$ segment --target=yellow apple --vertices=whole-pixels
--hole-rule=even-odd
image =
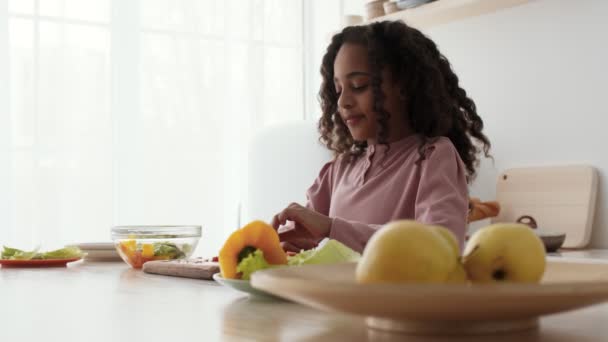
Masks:
[[[388,223],[372,236],[365,248],[356,268],[356,280],[360,283],[406,283],[423,282],[428,283],[457,282],[465,276],[464,272],[458,272],[459,262],[459,250],[457,241],[450,231],[442,227],[426,225],[415,221],[401,220]]]
[[[441,226],[430,226],[438,233],[448,242],[453,252],[456,256],[460,256],[460,250],[459,243],[455,235],[449,230]]]
[[[468,281],[467,273],[466,272],[463,265],[461,264],[459,259],[457,264],[449,275],[446,282],[448,283],[452,283],[456,284],[461,283],[467,283]]]
[[[543,275],[546,263],[545,248],[539,237],[527,225],[514,223],[498,223],[482,228],[474,233],[466,245],[463,255],[463,263],[469,279],[474,282],[484,283],[505,282],[517,282],[530,283],[539,282]]]

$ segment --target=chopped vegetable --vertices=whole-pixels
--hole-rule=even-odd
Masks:
[[[154,257],[165,257],[171,259],[185,258],[185,253],[176,246],[175,244],[167,242],[157,242],[153,244],[154,252]]]
[[[69,246],[71,247],[67,247],[60,249],[56,250],[47,252],[42,254],[42,259],[64,259],[82,257],[85,255],[79,248],[74,246]]]
[[[31,251],[25,251],[5,246],[3,246],[3,250],[1,254],[1,259],[16,260],[31,260],[35,259],[39,260],[58,259],[70,259],[83,257],[85,254],[77,247],[66,247],[61,249],[45,252],[38,252],[39,248],[37,248]]]
[[[263,250],[257,249],[252,253],[251,253],[240,261],[236,269],[239,274],[241,274],[241,279],[245,280],[249,280],[252,273],[259,270],[269,268],[272,266],[265,260]]]
[[[273,227],[262,221],[252,221],[244,227],[233,232],[228,238],[219,252],[219,261],[222,278],[249,280],[252,273],[264,269],[290,265],[325,264],[356,261],[362,256],[336,240],[324,239],[317,248],[292,255],[287,255],[281,246],[279,236]]]
[[[336,240],[324,239],[317,248],[301,252],[297,254],[288,257],[288,265],[292,266],[312,264],[327,264],[345,262],[354,262],[358,261],[361,255]],[[260,249],[244,248],[241,252],[240,260],[236,268],[237,276],[244,280],[249,280],[252,273],[260,270],[285,266],[283,265],[273,265],[268,263],[264,256],[264,252]]]
[[[139,243],[133,239],[121,241],[119,244],[119,248],[127,262],[134,268],[140,269],[145,262],[155,260],[165,260],[185,258],[187,254],[192,250],[192,246],[188,244],[184,244],[180,247],[174,243],[163,241],[164,242],[144,243]]]
[[[28,260],[32,258],[37,252],[38,248],[31,252],[28,252],[14,248],[3,246],[3,250],[1,254],[1,258],[3,259],[18,260]]]
[[[316,248],[309,250],[303,251],[295,255],[288,258],[288,265],[292,266],[295,265],[320,264],[327,264],[345,262],[354,262],[358,261],[361,255],[343,244],[334,239],[323,239]]]
[[[263,252],[263,257],[269,264],[278,265],[287,263],[287,257],[284,251],[281,247],[278,235],[273,227],[262,221],[252,221],[244,227],[233,232],[228,238],[219,252],[219,261],[222,277],[229,279],[236,279],[240,277],[237,268],[241,261],[259,249]]]
[[[154,245],[152,244],[143,244],[142,249],[142,256],[145,257],[153,257],[155,253],[154,252]]]

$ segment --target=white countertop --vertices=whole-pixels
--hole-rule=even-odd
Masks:
[[[553,255],[568,257],[582,258],[589,259],[599,259],[608,260],[608,249],[593,249],[577,250],[571,249],[572,250],[562,249],[555,253],[550,253]]]
[[[570,261],[584,262],[599,263],[608,263],[608,249],[599,249],[577,250],[563,250],[553,253],[549,253],[548,256],[550,259]]]
[[[341,314],[326,313],[288,302],[269,300],[255,300],[231,289],[222,287],[214,282],[148,274],[129,268],[125,263],[88,263],[80,261],[63,268],[28,269],[0,268],[0,341],[87,341],[169,342],[254,340],[259,341],[428,341],[436,341],[432,337],[412,336],[383,333],[366,329],[363,318]],[[606,341],[608,337],[608,304],[542,318],[539,331],[493,336],[450,338],[449,341],[561,341],[565,342]]]

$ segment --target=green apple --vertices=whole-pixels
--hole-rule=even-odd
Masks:
[[[474,233],[466,245],[463,255],[463,263],[469,279],[473,282],[484,283],[516,282],[529,283],[539,282],[543,276],[546,265],[546,258],[544,244],[531,228],[524,224],[510,223],[496,223],[483,228]]]
[[[399,220],[387,224],[372,236],[365,248],[356,268],[356,280],[360,283],[434,283],[457,282],[466,280],[464,272],[459,272],[458,267],[462,267],[459,260],[459,250],[457,241],[450,231],[443,227],[426,225],[415,221],[405,220]]]

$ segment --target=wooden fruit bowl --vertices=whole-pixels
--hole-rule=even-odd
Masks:
[[[509,283],[493,285],[469,284],[456,285],[442,284],[359,284],[355,282],[355,264],[314,265],[297,267],[288,267],[255,272],[252,277],[252,286],[256,288],[280,297],[325,311],[335,311],[366,316],[369,328],[420,334],[482,334],[519,331],[536,327],[540,316],[576,309],[603,302],[608,300],[608,264],[587,264],[558,261],[550,261],[541,284],[521,284]]]

